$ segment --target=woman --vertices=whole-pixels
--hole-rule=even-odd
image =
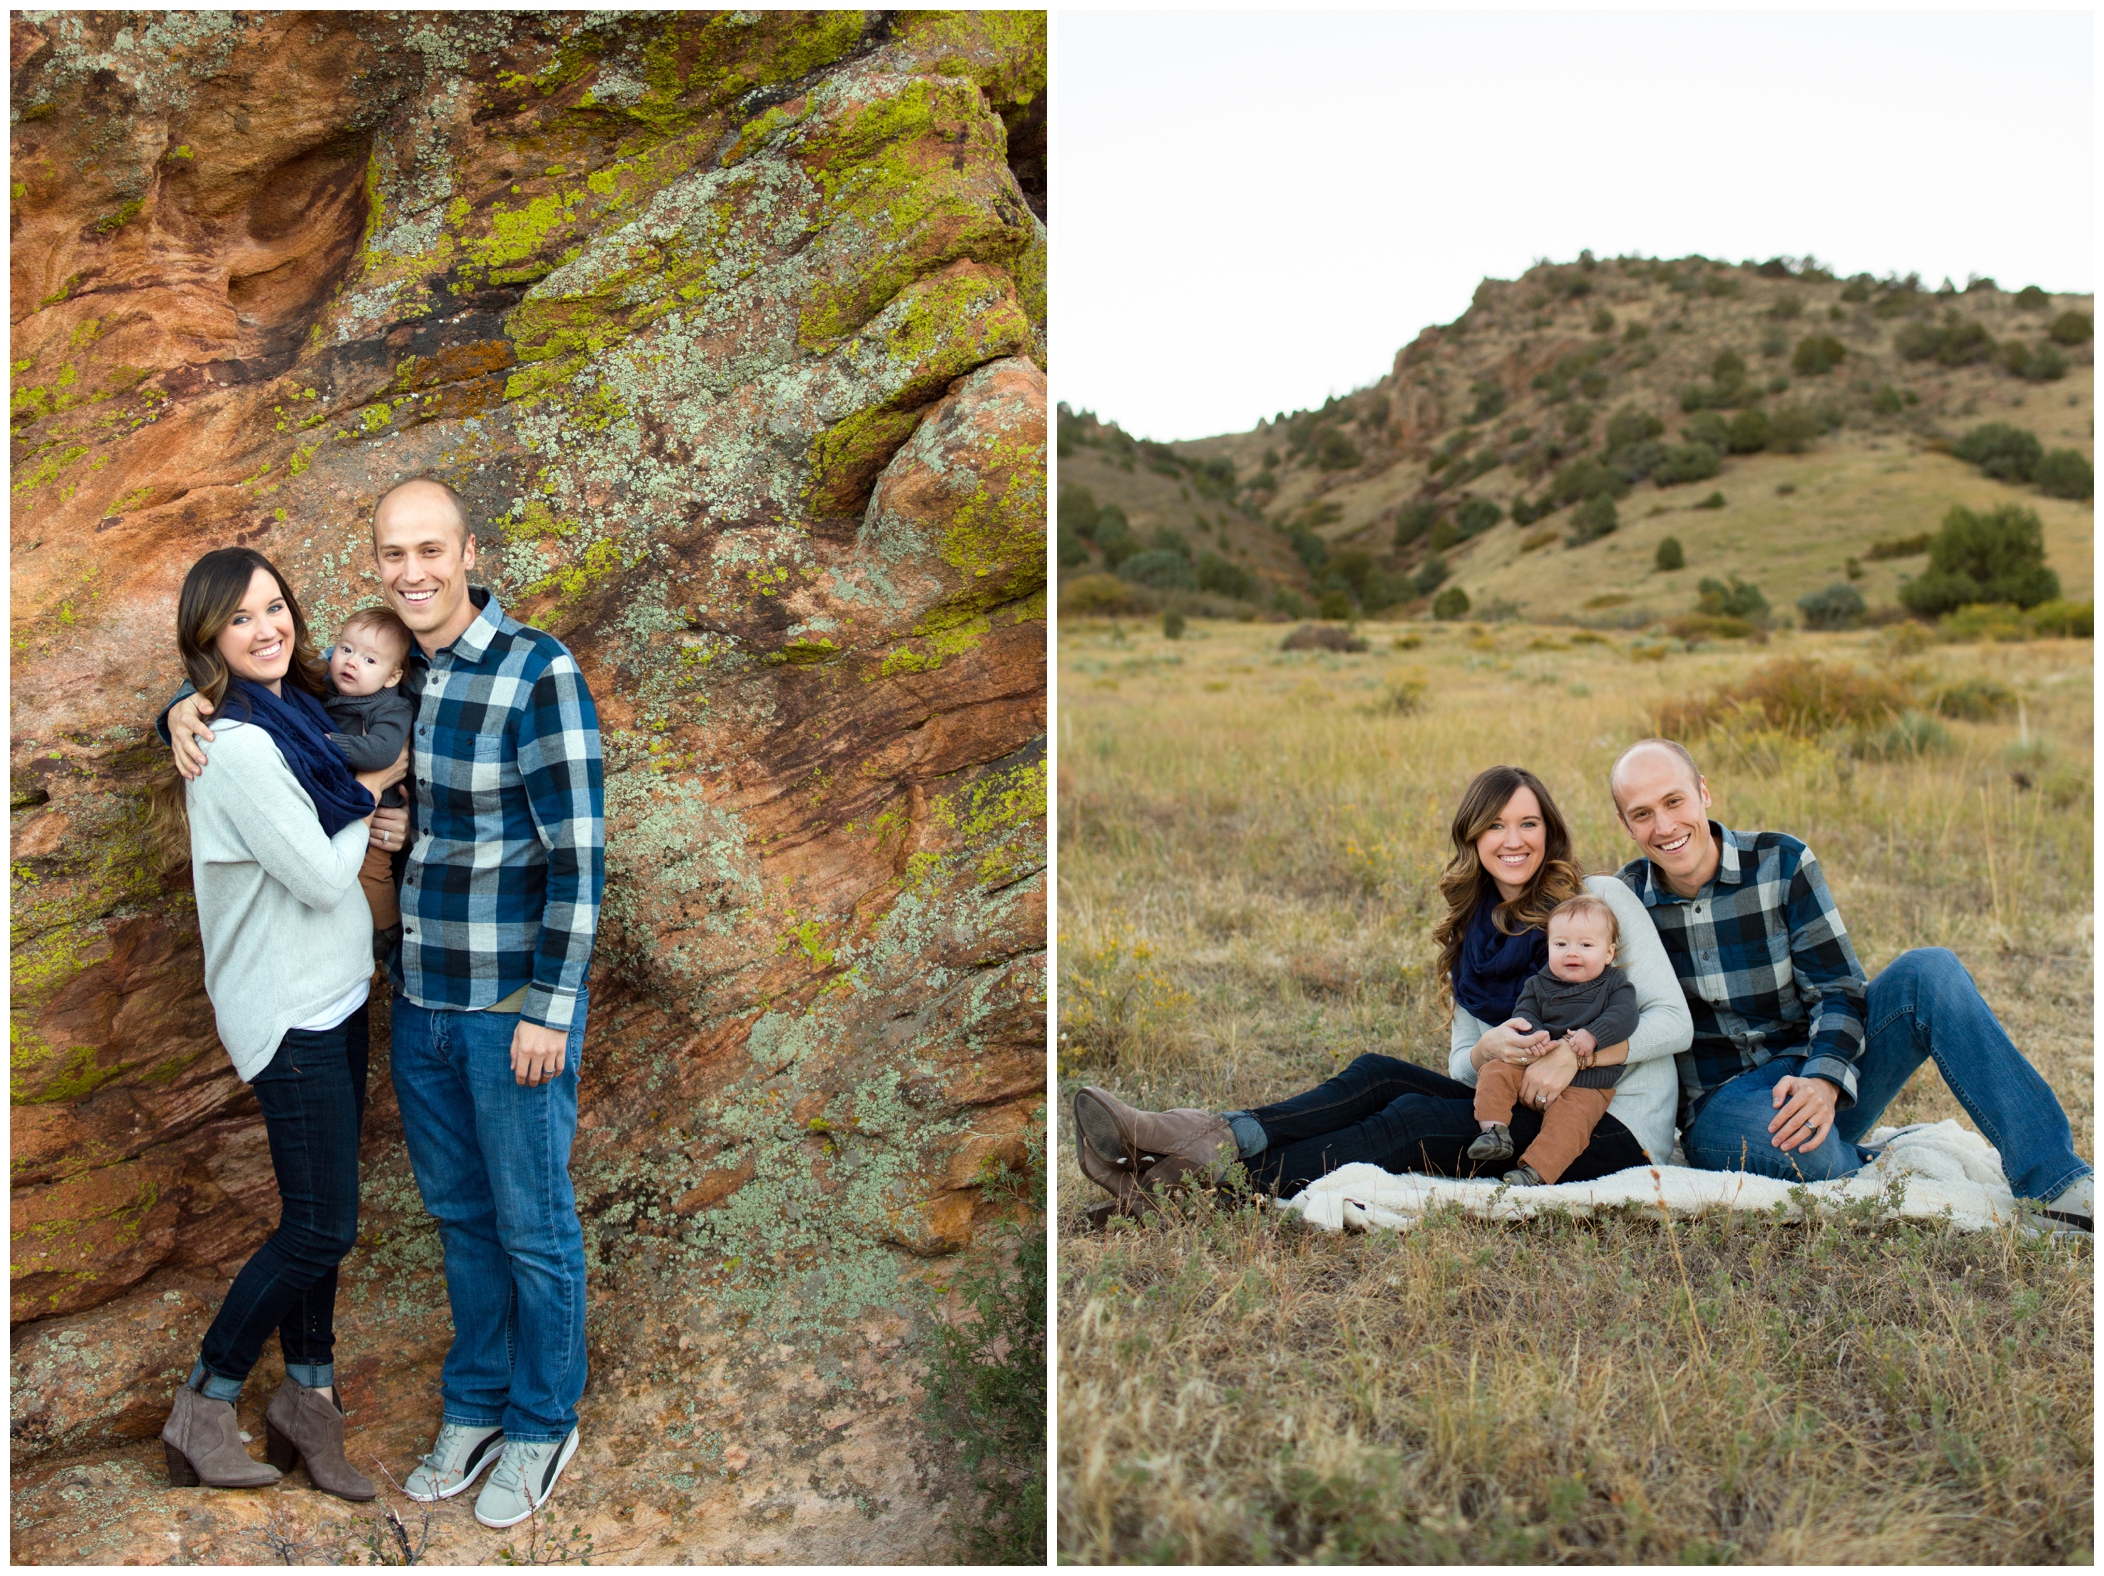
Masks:
[[[1473,1177],[1477,1167],[1465,1153],[1481,1132],[1473,1112],[1473,1088],[1482,1067],[1496,1059],[1524,1066],[1521,1099],[1510,1125],[1515,1150],[1523,1151],[1539,1132],[1543,1113],[1579,1070],[1575,1053],[1512,1016],[1520,989],[1547,962],[1545,920],[1557,903],[1586,889],[1612,906],[1623,938],[1619,962],[1638,991],[1639,1025],[1628,1042],[1596,1051],[1596,1065],[1627,1064],[1612,1105],[1562,1179],[1584,1181],[1671,1155],[1679,1084],[1674,1057],[1691,1043],[1692,1020],[1674,973],[1641,902],[1614,876],[1581,877],[1572,860],[1568,829],[1545,785],[1524,769],[1498,765],[1472,781],[1451,824],[1454,854],[1439,883],[1449,909],[1437,930],[1441,977],[1453,996],[1449,1077],[1385,1055],[1365,1055],[1312,1091],[1252,1112],[1137,1111],[1090,1087],[1076,1093],[1075,1110],[1081,1167],[1129,1212],[1139,1208],[1145,1190],[1197,1171],[1213,1176],[1239,1158],[1257,1189],[1287,1197],[1341,1165],[1363,1161],[1391,1170]]]
[[[333,1388],[333,1315],[338,1263],[354,1242],[358,1196],[358,1145],[365,1103],[371,918],[358,878],[378,793],[404,776],[404,763],[354,777],[326,735],[332,725],[320,704],[324,672],[297,601],[269,560],[249,548],[210,551],[193,566],[179,595],[177,640],[190,681],[214,708],[214,768],[186,785],[175,779],[156,792],[163,852],[177,866],[186,843],[204,951],[206,985],[221,1042],[262,1108],[281,1201],[279,1226],[237,1275],[162,1432],[172,1486],[264,1487],[302,1458],[313,1486],[348,1499],[371,1499],[375,1488],[343,1459],[343,1410]],[[256,1463],[242,1446],[233,1405],[271,1330],[279,1333],[287,1373],[267,1412],[269,1466]]]

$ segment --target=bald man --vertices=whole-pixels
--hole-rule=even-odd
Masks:
[[[404,1491],[427,1502],[461,1494],[494,1464],[475,1506],[477,1519],[494,1528],[517,1524],[543,1504],[578,1447],[577,1406],[586,1379],[585,1256],[569,1171],[591,959],[604,877],[602,757],[595,708],[575,658],[555,637],[511,620],[487,589],[469,585],[477,548],[463,499],[441,480],[419,476],[388,491],[373,513],[373,544],[385,599],[416,638],[402,687],[416,704],[410,807],[374,813],[371,840],[399,856],[403,942],[392,964],[391,1069],[410,1157],[426,1207],[438,1220],[455,1335],[441,1374],[442,1417],[433,1449],[407,1477]],[[170,708],[166,728],[185,776],[205,768],[195,696]]]
[[[1872,1157],[1859,1144],[1919,1065],[1932,1058],[1979,1131],[1999,1150],[2011,1187],[2019,1196],[2049,1202],[2046,1213],[2069,1226],[2090,1230],[2093,1208],[2092,1169],[2074,1154],[2068,1118],[2050,1089],[2017,1051],[1953,953],[1939,948],[1910,950],[1868,981],[1815,857],[1802,841],[1783,833],[1732,831],[1709,819],[1710,793],[1690,754],[1678,743],[1651,738],[1624,750],[1609,775],[1618,816],[1643,855],[1618,873],[1649,911],[1692,1010],[1695,1039],[1682,1057],[1682,1146],[1693,1165],[1817,1181],[1850,1174]]]

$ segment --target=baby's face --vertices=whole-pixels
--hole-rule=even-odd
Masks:
[[[1594,980],[1613,962],[1616,950],[1610,939],[1605,919],[1596,915],[1571,915],[1551,920],[1548,933],[1549,966],[1557,978],[1573,983]]]
[[[392,641],[363,627],[342,632],[330,654],[329,665],[338,693],[356,696],[371,695],[401,679],[403,654]]]

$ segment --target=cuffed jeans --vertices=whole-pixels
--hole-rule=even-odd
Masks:
[[[263,1112],[280,1202],[279,1225],[240,1270],[206,1334],[189,1383],[200,1393],[217,1400],[237,1400],[271,1330],[278,1332],[287,1375],[309,1388],[333,1384],[333,1317],[340,1261],[355,1243],[359,1188],[358,1149],[366,1100],[369,1014],[363,1003],[344,1022],[326,1031],[287,1030],[271,1062],[250,1081]]]
[[[2092,1169],[2073,1153],[2070,1124],[2054,1093],[2008,1038],[1954,953],[1935,947],[1904,952],[1868,986],[1865,1016],[1867,1032],[1854,1105],[1837,1112],[1834,1127],[1809,1153],[1787,1153],[1775,1147],[1768,1126],[1776,1114],[1772,1091],[1779,1078],[1800,1075],[1805,1057],[1780,1056],[1731,1080],[1710,1094],[1682,1139],[1690,1163],[1708,1169],[1739,1170],[1791,1180],[1821,1181],[1851,1174],[1873,1156],[1860,1143],[1918,1067],[1930,1058],[1983,1137],[1998,1150],[2012,1190],[2019,1197],[2049,1200]]]
[[[1475,1089],[1438,1072],[1387,1056],[1368,1054],[1305,1094],[1248,1113],[1262,1126],[1268,1147],[1243,1161],[1257,1190],[1287,1197],[1347,1163],[1370,1162],[1392,1172],[1410,1171],[1460,1177],[1479,1175],[1479,1165],[1465,1153],[1481,1132],[1474,1110]],[[1565,1181],[1589,1180],[1648,1162],[1644,1150],[1612,1113],[1600,1117],[1589,1143],[1562,1174]],[[1521,1107],[1509,1123],[1516,1147],[1523,1150],[1541,1134],[1542,1112]],[[1512,1162],[1482,1163],[1482,1172],[1501,1176]]]
[[[586,1021],[587,995],[580,990],[561,1074],[537,1087],[517,1083],[509,1055],[518,1014],[426,1009],[397,994],[392,1011],[392,1070],[409,1154],[425,1207],[438,1219],[454,1336],[440,1375],[444,1421],[482,1427],[501,1425],[509,1441],[559,1441],[573,1429],[586,1375],[584,1251],[568,1165],[576,1126],[579,1065]]]

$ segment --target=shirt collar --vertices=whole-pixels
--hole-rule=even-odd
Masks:
[[[1665,883],[1658,866],[1647,858],[1644,862],[1645,888],[1640,897],[1647,907],[1655,907],[1662,903],[1699,901],[1719,885],[1738,886],[1745,880],[1746,867],[1741,858],[1741,834],[1725,828],[1712,819],[1707,823],[1720,852],[1719,866],[1711,880],[1691,898],[1684,898]]]
[[[478,608],[478,617],[448,646],[440,649],[438,656],[451,655],[457,661],[479,663],[502,625],[505,617],[502,607],[488,588],[470,585],[468,594],[471,604]],[[415,654],[428,665],[432,659],[424,654],[419,644]]]

